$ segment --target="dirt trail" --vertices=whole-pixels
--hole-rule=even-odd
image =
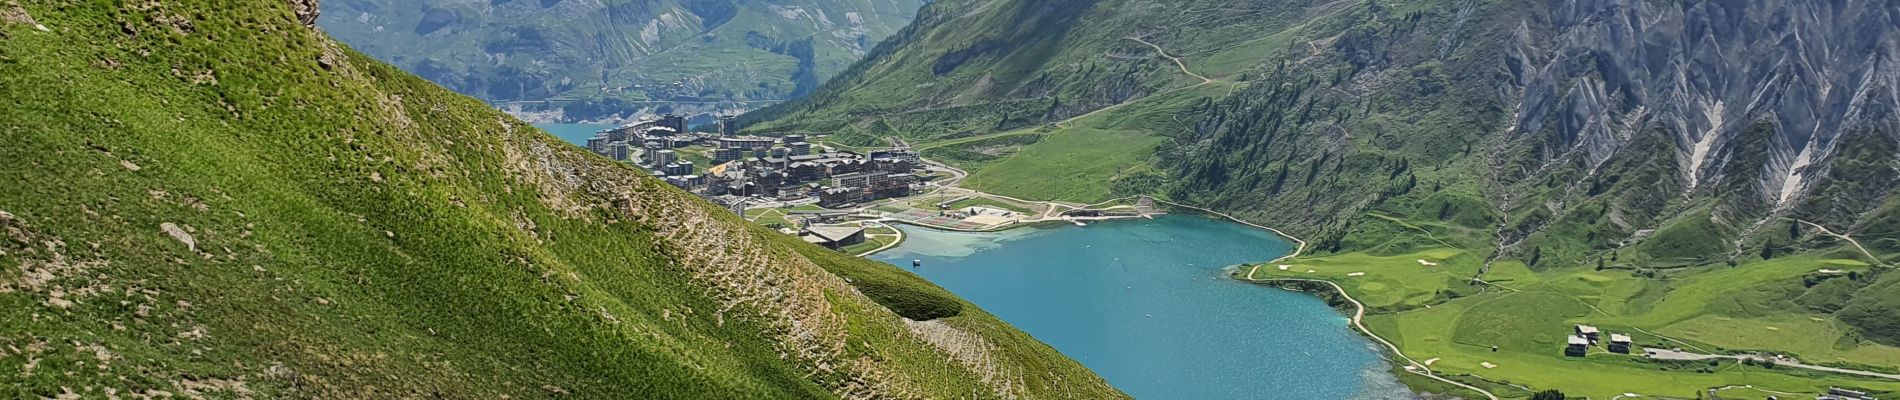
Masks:
[[[1370,330],[1362,322],[1366,308],[1363,304],[1354,298],[1335,282],[1324,280],[1289,278],[1271,278],[1262,280],[1253,278],[1261,265],[1256,265],[1247,273],[1246,280],[1257,282],[1288,281],[1303,282],[1314,282],[1327,284],[1344,299],[1354,305],[1354,312],[1350,320],[1354,327],[1367,336],[1385,347],[1408,364],[1403,370],[1410,373],[1439,381],[1481,394],[1492,400],[1500,400],[1495,395],[1483,389],[1479,388],[1436,375],[1427,364],[1421,363],[1404,354],[1398,346]]]
[[[1875,256],[1857,241],[1846,234],[1842,233],[1836,233],[1821,225],[1803,220],[1795,220],[1819,230],[1821,234],[1842,239],[1853,245],[1857,249],[1872,262],[1875,266],[1888,267],[1880,258]]]
[[[1138,42],[1148,46],[1156,50],[1162,57],[1167,58],[1176,64],[1180,68],[1183,73],[1203,80],[1203,84],[1214,82],[1214,80],[1194,72],[1189,69],[1185,64],[1182,58],[1171,55],[1163,48],[1155,44],[1138,37],[1126,37],[1126,39]]]

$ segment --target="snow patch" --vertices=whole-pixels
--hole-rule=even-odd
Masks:
[[[1804,170],[1811,162],[1814,145],[1811,142],[1809,146],[1805,146],[1788,168],[1788,175],[1783,181],[1778,200],[1777,205],[1785,205],[1792,199],[1802,186]]]
[[[1710,152],[1724,125],[1725,103],[1718,100],[1712,105],[1706,106],[1707,117],[1710,123],[1710,128],[1702,132],[1701,136],[1691,149],[1688,167],[1685,172],[1688,176],[1688,188],[1692,190],[1698,187],[1701,168],[1706,162]]]

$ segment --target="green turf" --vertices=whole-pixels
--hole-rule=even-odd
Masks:
[[[1039,142],[1006,159],[973,174],[965,181],[964,186],[992,193],[1030,200],[1060,200],[1097,201],[1107,199],[1110,194],[1110,182],[1120,172],[1146,161],[1161,138],[1137,131],[1111,131],[1088,128],[1058,130]]]
[[[972,197],[950,203],[947,208],[953,210],[959,210],[970,207],[979,206],[997,208],[1015,212],[1028,214],[1034,212],[1030,208],[1018,203],[985,197]]]
[[[1387,256],[1350,253],[1299,258],[1283,262],[1287,271],[1270,264],[1254,270],[1257,279],[1276,276],[1333,279],[1375,311],[1366,322],[1377,333],[1397,343],[1410,358],[1421,361],[1434,359],[1433,368],[1441,373],[1470,374],[1495,382],[1559,389],[1571,394],[1605,398],[1624,393],[1693,397],[1696,388],[1748,385],[1793,393],[1820,393],[1829,385],[1900,391],[1900,383],[1782,368],[1773,371],[1724,363],[1716,367],[1660,365],[1597,348],[1584,358],[1562,356],[1563,341],[1573,324],[1593,324],[1612,332],[1633,334],[1639,346],[1691,347],[1710,352],[1764,350],[1799,356],[1809,362],[1881,371],[1900,367],[1900,349],[1859,339],[1853,329],[1826,316],[1783,305],[1762,309],[1724,306],[1746,301],[1775,284],[1801,285],[1801,277],[1819,267],[1855,269],[1857,261],[1799,257],[1685,273],[1663,282],[1616,271],[1570,269],[1533,272],[1516,263],[1499,263],[1485,276],[1500,287],[1481,289],[1461,280],[1476,271],[1477,258],[1455,250],[1444,249]],[[1439,266],[1422,266],[1418,259],[1439,262]]]

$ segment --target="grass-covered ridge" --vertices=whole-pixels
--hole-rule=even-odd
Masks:
[[[867,260],[825,256],[615,163],[587,155],[494,110],[344,48],[299,21],[290,4],[279,1],[192,1],[128,4],[81,1],[0,2],[0,218],[0,386],[0,397],[123,396],[165,393],[219,397],[618,397],[666,398],[981,397],[1121,396],[1078,364],[913,275]]]

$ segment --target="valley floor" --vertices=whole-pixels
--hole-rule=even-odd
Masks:
[[[1456,380],[1461,389],[1504,398],[1526,397],[1535,389],[1558,388],[1573,396],[1596,398],[1630,397],[1699,398],[1709,390],[1741,390],[1814,396],[1835,387],[1887,392],[1900,391],[1900,349],[1861,339],[1842,323],[1826,315],[1766,306],[1760,293],[1789,282],[1799,285],[1804,275],[1864,273],[1877,266],[1858,260],[1815,255],[1784,258],[1735,266],[1706,266],[1658,280],[1633,275],[1633,271],[1570,269],[1534,271],[1516,262],[1500,262],[1476,281],[1483,257],[1461,248],[1446,247],[1399,254],[1350,253],[1305,255],[1244,268],[1235,278],[1261,283],[1326,282],[1356,314],[1353,322],[1369,336],[1392,346],[1404,371]],[[1594,325],[1609,333],[1629,334],[1635,341],[1634,354],[1620,354],[1592,345],[1583,356],[1565,356],[1565,340],[1577,325]],[[1329,289],[1291,285],[1303,290]]]

